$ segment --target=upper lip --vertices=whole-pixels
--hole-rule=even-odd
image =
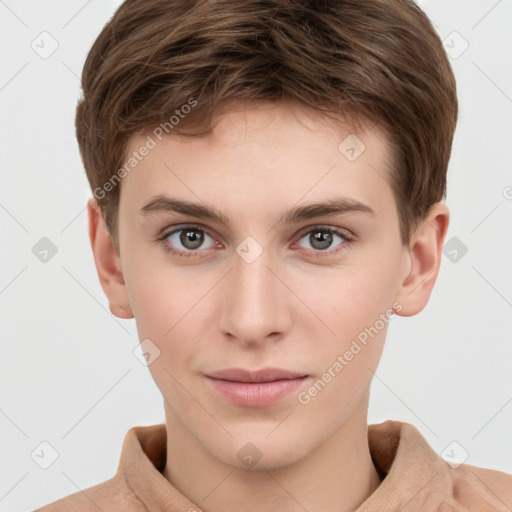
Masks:
[[[252,371],[240,368],[232,368],[210,373],[206,375],[212,378],[226,380],[236,382],[245,382],[250,383],[269,382],[279,380],[294,379],[306,376],[306,374],[278,368],[267,368],[256,371]]]

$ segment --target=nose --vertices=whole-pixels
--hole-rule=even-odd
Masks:
[[[272,341],[277,341],[291,326],[291,316],[289,308],[290,300],[290,292],[279,273],[277,266],[269,255],[269,251],[264,250],[252,261],[241,252],[242,256],[236,253],[233,258],[233,267],[224,280],[221,291],[221,312],[219,320],[221,331],[233,340],[248,346],[255,346]]]

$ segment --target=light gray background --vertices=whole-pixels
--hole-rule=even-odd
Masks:
[[[134,320],[119,320],[111,315],[98,280],[87,234],[86,201],[90,194],[74,135],[74,114],[79,91],[79,77],[88,49],[120,1],[20,1],[0,1],[1,64],[0,69],[1,157],[0,218],[2,229],[0,288],[0,309],[2,333],[0,431],[0,511],[28,511],[111,478],[116,470],[124,436],[130,427],[164,422],[162,399],[148,371],[131,352],[138,343]],[[444,254],[439,277],[428,307],[416,317],[396,317],[390,326],[385,351],[373,383],[369,423],[393,419],[414,423],[440,455],[449,444],[459,457],[468,451],[467,463],[512,472],[512,341],[511,330],[512,304],[511,230],[512,210],[512,158],[510,154],[512,109],[512,0],[453,1],[433,0],[420,3],[451,48],[461,111],[449,169],[447,202],[452,214],[447,238],[466,245],[469,252],[454,262]],[[60,456],[48,469],[42,469],[30,456],[43,440],[51,444]],[[53,54],[44,60],[30,46],[46,30],[60,45]],[[57,254],[44,264],[31,251],[40,238],[47,237],[59,248]]]

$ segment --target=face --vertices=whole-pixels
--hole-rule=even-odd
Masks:
[[[216,458],[242,468],[244,452],[265,454],[262,460],[269,469],[297,461],[334,436],[356,415],[364,421],[369,385],[380,358],[399,282],[407,263],[407,250],[401,245],[397,212],[391,188],[387,183],[389,155],[384,135],[375,127],[356,135],[366,148],[354,145],[354,136],[302,109],[264,104],[255,109],[221,115],[212,134],[203,138],[167,137],[158,142],[123,180],[119,211],[119,240],[122,271],[140,340],[150,340],[153,354],[149,369],[164,398],[167,422],[179,428]],[[361,203],[360,209],[308,209],[303,207],[333,201],[347,205]],[[130,152],[145,144],[147,135],[132,138]],[[249,373],[217,373],[238,368]],[[199,215],[203,211],[217,212],[219,217]],[[267,369],[280,371],[257,375],[251,373]]]

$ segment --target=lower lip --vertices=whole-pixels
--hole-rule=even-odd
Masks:
[[[270,382],[251,383],[230,381],[206,377],[218,391],[219,391],[234,404],[252,407],[263,407],[274,404],[284,397],[297,389],[308,376],[299,378],[278,380]]]

